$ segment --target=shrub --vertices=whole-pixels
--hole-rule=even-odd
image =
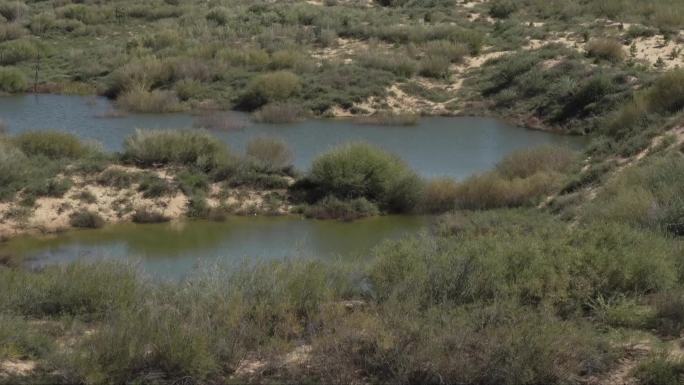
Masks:
[[[504,19],[509,17],[513,13],[518,9],[514,1],[508,0],[496,0],[491,3],[489,11],[490,16],[495,18]]]
[[[214,112],[212,113],[204,114],[194,120],[193,127],[206,129],[208,130],[229,131],[244,128],[245,124],[242,120],[229,113],[220,113]]]
[[[418,201],[420,189],[420,182],[418,177],[405,163],[395,156],[377,148],[361,143],[354,143],[338,147],[320,156],[314,160],[307,181],[312,184],[314,195],[320,198],[331,195],[343,200],[365,198],[372,202],[377,202],[381,208],[393,212],[404,212],[413,209]]]
[[[162,213],[158,211],[147,209],[149,208],[140,208],[136,209],[132,217],[132,221],[136,223],[158,223],[167,222],[171,219]]]
[[[543,170],[547,167],[554,168],[553,164],[546,165],[530,163],[514,163],[518,160],[522,162],[525,158],[529,159],[553,155],[549,150],[541,149],[527,152],[523,151],[512,155],[497,165],[500,170],[470,177],[458,185],[456,189],[456,204],[458,208],[478,210],[507,207],[515,207],[535,205],[544,197],[560,188],[562,177],[556,170]],[[561,156],[555,166],[562,167],[567,167],[566,163],[567,159]]]
[[[9,24],[0,25],[0,42],[18,39],[25,35],[25,29],[17,23],[7,23]]]
[[[119,108],[129,111],[144,113],[165,113],[182,111],[183,107],[175,93],[172,91],[157,90],[149,91],[139,88],[135,88],[124,93],[117,98],[116,103]]]
[[[176,190],[174,186],[165,179],[160,177],[153,173],[144,173],[140,178],[138,190],[143,193],[143,197],[148,198],[154,198],[173,194]]]
[[[639,385],[672,385],[681,384],[681,380],[684,375],[684,362],[677,358],[669,357],[668,352],[656,352],[646,361],[639,364],[634,370],[633,374]]]
[[[305,119],[306,113],[301,106],[291,103],[284,103],[276,102],[274,103],[268,103],[257,110],[253,115],[255,121],[263,123],[276,124],[294,123]]]
[[[90,149],[81,142],[76,136],[66,133],[54,131],[34,131],[20,134],[14,137],[13,140],[20,149],[28,156],[44,156],[51,159],[75,159],[82,158],[90,152]]]
[[[283,170],[292,166],[293,158],[293,153],[289,146],[281,139],[270,137],[258,137],[247,142],[246,155],[256,161],[267,170]]]
[[[11,22],[16,21],[22,18],[28,11],[28,6],[22,2],[18,1],[4,1],[0,3],[0,13],[6,20]]]
[[[103,227],[105,223],[103,218],[97,213],[86,210],[81,210],[75,212],[70,215],[69,222],[72,227],[81,228],[99,228]]]
[[[103,186],[113,187],[119,189],[123,189],[128,188],[134,183],[138,181],[140,175],[134,172],[130,172],[124,169],[116,168],[108,168],[98,175],[96,178],[97,183]]]
[[[197,192],[191,195],[188,200],[187,209],[186,215],[190,218],[208,218],[211,212],[211,208],[208,203],[205,194]]]
[[[0,359],[5,360],[10,360],[32,358],[34,359],[45,356],[53,347],[51,341],[47,336],[37,333],[31,329],[28,321],[23,318],[0,313]]]
[[[138,130],[135,134],[125,139],[124,144],[124,151],[122,155],[124,160],[143,166],[174,164],[193,166],[205,171],[209,171],[225,165],[230,162],[230,156],[227,146],[218,139],[206,132],[185,130],[178,131],[174,130],[148,130],[144,131]]]
[[[676,69],[668,72],[659,77],[647,92],[647,96],[650,109],[653,111],[668,113],[675,113],[684,109],[684,69]]]
[[[452,179],[448,178],[439,178],[427,182],[423,189],[420,206],[422,211],[430,213],[440,213],[455,210],[457,202],[459,190],[458,183]]]
[[[653,321],[651,326],[657,329],[661,334],[675,336],[679,336],[684,327],[684,293],[680,290],[671,291],[660,293],[654,297],[654,303],[655,313],[653,316]]]
[[[584,208],[583,217],[588,221],[615,221],[641,227],[667,231],[673,234],[679,235],[684,234],[684,202],[681,197],[684,196],[684,187],[680,182],[684,176],[684,157],[679,154],[673,154],[660,158],[655,158],[637,167],[630,168],[608,183],[593,201]]]
[[[508,155],[496,165],[496,169],[498,173],[507,178],[527,178],[539,172],[567,172],[572,165],[577,161],[577,154],[566,147],[547,145],[530,149],[518,150]]]
[[[464,44],[451,42],[447,40],[435,40],[427,43],[424,48],[427,56],[429,57],[434,56],[443,56],[453,63],[461,63],[470,52],[470,48]]]
[[[64,315],[78,316],[85,321],[95,319],[104,320],[116,310],[128,307],[134,302],[140,286],[134,269],[130,266],[100,261],[95,264],[76,263],[48,266],[37,272],[18,269],[0,269],[0,302],[6,311],[30,317],[56,317]]]
[[[38,55],[38,48],[31,41],[25,40],[12,40],[4,43],[0,43],[0,65],[13,65],[34,58]]]
[[[586,46],[587,54],[591,57],[602,60],[605,60],[613,62],[620,62],[624,60],[625,56],[625,52],[620,42],[614,39],[602,38],[600,39],[593,39],[588,42]]]
[[[336,219],[346,221],[350,221],[366,217],[375,216],[379,214],[377,206],[364,198],[360,198],[344,201],[332,196],[327,196],[313,205],[305,207],[304,214],[306,217],[318,219]]]
[[[253,110],[262,106],[270,102],[281,102],[292,96],[300,90],[300,79],[296,74],[286,71],[275,72],[257,75],[251,80],[247,90],[239,102],[239,107],[249,110]]]
[[[22,188],[25,181],[29,174],[28,164],[28,160],[22,152],[14,146],[9,143],[3,142],[0,137],[0,200],[10,199],[16,190]]]
[[[449,59],[443,56],[436,56],[428,56],[422,59],[420,63],[420,69],[419,71],[420,75],[427,77],[442,79],[448,78],[450,74],[450,65],[451,63]]]
[[[11,67],[4,67],[0,69],[0,91],[12,93],[18,93],[22,92],[26,90],[28,85],[27,80],[24,74],[18,69]]]
[[[404,112],[399,113],[388,111],[377,111],[371,115],[360,117],[353,120],[356,124],[375,125],[402,126],[410,126],[415,125],[419,122],[419,117],[417,114]]]

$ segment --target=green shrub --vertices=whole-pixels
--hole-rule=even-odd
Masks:
[[[377,206],[364,198],[360,198],[344,201],[332,196],[328,196],[311,205],[304,208],[304,216],[317,219],[334,219],[346,221],[350,221],[366,217],[377,216],[379,213]]]
[[[165,179],[153,173],[144,173],[140,178],[138,189],[138,191],[143,193],[143,197],[148,198],[155,198],[174,194],[176,190],[174,186]]]
[[[684,109],[684,69],[676,69],[668,72],[659,77],[647,92],[648,103],[651,110],[664,113],[675,113]]]
[[[54,131],[33,131],[20,134],[14,137],[13,140],[16,144],[18,148],[28,156],[43,156],[52,159],[76,159],[81,158],[88,154],[92,149],[82,143],[79,138],[71,134]]]
[[[262,106],[270,102],[281,102],[286,100],[298,92],[301,87],[299,78],[296,74],[286,71],[275,72],[257,75],[251,80],[247,90],[239,102],[239,106],[244,109],[253,110]]]
[[[605,60],[613,62],[619,62],[623,61],[626,55],[621,43],[617,40],[606,38],[602,38],[600,39],[593,39],[588,42],[586,46],[587,54],[591,57],[602,60]]]
[[[27,165],[28,161],[26,157],[20,150],[8,143],[3,142],[0,138],[0,200],[11,198],[16,189],[22,187],[17,185],[23,183],[29,172]]]
[[[422,59],[420,63],[420,67],[419,72],[422,76],[440,79],[445,79],[449,77],[450,73],[450,67],[451,63],[448,57],[440,56],[436,56],[428,56]]]
[[[6,314],[0,313],[0,359],[5,360],[10,360],[32,358],[34,359],[45,356],[54,346],[48,336],[42,335],[32,330],[28,322],[20,317],[12,316]]]
[[[105,223],[103,218],[95,212],[90,211],[86,210],[82,210],[74,212],[70,215],[69,222],[72,227],[81,228],[99,228],[103,227]]]
[[[655,313],[652,317],[652,322],[650,326],[654,328],[664,335],[678,336],[684,328],[684,293],[680,290],[659,293],[653,300],[653,305],[655,309]]]
[[[135,223],[158,223],[167,222],[171,219],[162,213],[157,211],[146,208],[138,208],[134,213],[131,220]]]
[[[3,42],[18,39],[25,35],[26,31],[22,26],[17,23],[7,23],[9,24],[0,25],[0,42]]]
[[[638,385],[672,385],[681,384],[682,377],[684,377],[684,363],[680,359],[668,357],[668,353],[664,352],[656,352],[645,362],[640,363],[632,374],[636,377]]]
[[[200,172],[194,172],[191,170],[183,170],[176,175],[176,180],[180,189],[184,194],[189,196],[198,193],[205,193],[209,191],[210,185],[209,177],[205,174]]]
[[[510,179],[502,176],[495,172],[490,172],[480,175],[472,176],[459,184],[456,193],[457,197],[456,204],[459,209],[466,209],[479,210],[496,208],[528,206],[537,204],[540,200],[560,187],[560,179],[557,173],[550,173],[540,172],[526,178],[514,178]]]
[[[271,137],[258,137],[250,140],[247,144],[246,152],[247,156],[261,164],[267,170],[283,170],[292,167],[293,158],[294,158],[293,152],[289,146],[282,139]]]
[[[419,178],[408,166],[395,156],[367,144],[359,143],[354,143],[338,147],[320,156],[314,160],[307,180],[312,186],[314,196],[320,198],[331,195],[343,200],[363,198],[376,203],[383,209],[393,212],[406,212],[414,208],[419,199],[420,185]]]
[[[13,65],[37,57],[39,51],[35,44],[28,40],[12,40],[4,43],[0,43],[0,65]]]
[[[390,72],[398,76],[408,78],[412,77],[417,71],[418,63],[405,54],[399,54],[391,53],[381,54],[374,52],[366,52],[357,60],[365,67],[374,68]]]
[[[408,126],[417,125],[420,117],[416,114],[408,112],[403,112],[399,113],[388,111],[377,111],[371,115],[359,117],[353,120],[356,124],[373,125],[402,126]]]
[[[573,164],[574,165],[578,158],[576,153],[566,147],[547,145],[528,149],[518,150],[508,155],[496,165],[496,171],[501,175],[507,178],[527,178],[539,172],[568,172]]]
[[[187,207],[186,215],[190,218],[208,218],[211,212],[211,208],[208,203],[205,195],[201,192],[197,192],[189,196]]]
[[[430,57],[440,56],[445,57],[452,63],[461,63],[470,52],[470,48],[466,45],[462,43],[456,43],[446,40],[435,40],[427,43],[424,48],[427,56]]]
[[[259,123],[279,124],[295,123],[302,120],[306,117],[306,112],[299,104],[276,102],[274,103],[269,103],[263,106],[253,113],[253,119]]]
[[[679,235],[684,234],[684,189],[680,182],[684,176],[684,156],[675,153],[661,158],[654,158],[643,164],[626,170],[605,186],[593,202],[585,207],[583,216],[588,221],[614,221],[641,227],[667,231],[673,234]]]
[[[489,10],[489,13],[491,17],[502,19],[508,18],[511,14],[515,12],[517,9],[516,3],[510,0],[496,0],[491,3]]]
[[[226,145],[218,139],[204,131],[177,130],[139,130],[133,135],[125,139],[122,157],[126,161],[147,167],[157,165],[177,164],[196,167],[201,170],[210,171],[231,162],[229,150]]]
[[[4,67],[0,69],[0,91],[11,93],[18,93],[22,92],[26,90],[28,86],[26,77],[23,72],[18,69],[11,67]]]
[[[148,91],[138,88],[136,88],[125,92],[118,97],[115,104],[121,109],[134,112],[147,113],[165,113],[182,111],[183,107],[175,93],[171,91],[156,90]]]
[[[96,182],[101,185],[121,189],[125,189],[131,187],[131,185],[137,182],[140,176],[139,173],[131,172],[124,169],[112,167],[105,170],[96,177]]]
[[[11,22],[16,21],[20,19],[27,13],[29,9],[27,5],[22,2],[18,1],[4,1],[0,3],[0,13],[6,20]]]
[[[36,272],[19,269],[0,269],[0,302],[4,310],[31,317],[57,317],[63,315],[78,316],[85,320],[94,319],[105,319],[115,310],[128,307],[136,300],[137,291],[141,285],[138,281],[134,269],[130,266],[105,262],[101,262],[95,264],[73,263],[66,265],[49,266]]]

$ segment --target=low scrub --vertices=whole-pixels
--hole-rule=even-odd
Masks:
[[[54,131],[33,131],[16,135],[13,139],[19,149],[28,156],[43,156],[52,159],[76,159],[84,157],[92,151],[90,147],[85,145],[74,135],[66,133]]]
[[[278,102],[282,102],[291,97],[299,91],[301,86],[299,77],[294,73],[287,71],[279,71],[275,72],[263,74],[254,77],[238,104],[238,107],[249,110],[254,110],[268,103]]]
[[[455,180],[448,178],[441,178],[427,181],[422,192],[420,207],[420,211],[431,213],[441,213],[451,211],[456,208],[459,197],[459,185]]]
[[[28,83],[26,77],[23,72],[16,68],[10,67],[0,67],[0,91],[11,93],[19,93],[24,91],[28,88]]]
[[[340,146],[316,158],[306,179],[311,197],[316,201],[330,195],[342,200],[364,198],[379,205],[381,209],[393,212],[406,212],[414,209],[418,202],[421,185],[420,179],[406,164],[397,157],[391,154],[367,144],[359,143],[353,143]]]
[[[364,198],[360,198],[344,201],[332,196],[328,196],[312,205],[305,207],[303,212],[306,217],[318,219],[334,219],[346,221],[350,221],[366,217],[377,216],[379,213],[378,207]]]
[[[190,130],[140,130],[124,140],[124,150],[122,156],[123,160],[146,167],[161,165],[175,164],[195,167],[201,170],[210,171],[225,165],[231,161],[230,153],[226,145],[215,137],[204,131]]]
[[[256,162],[266,170],[279,171],[291,168],[294,158],[293,152],[284,140],[272,137],[258,137],[251,140],[247,143],[246,154],[249,158]]]
[[[132,217],[132,221],[136,223],[160,223],[167,222],[171,219],[169,217],[158,211],[153,210],[146,208],[140,208],[135,211]]]
[[[586,46],[586,49],[588,56],[601,60],[605,60],[616,63],[624,60],[626,55],[622,45],[619,41],[607,38],[603,38],[599,39],[594,39],[588,42]]]
[[[69,222],[72,227],[81,228],[100,228],[105,225],[105,221],[98,213],[86,210],[82,210],[74,212],[70,215]]]
[[[117,98],[116,105],[123,110],[144,113],[162,113],[177,112],[184,109],[175,93],[172,91],[157,90],[147,91],[143,89],[136,88],[125,92]]]
[[[353,120],[356,124],[371,125],[404,126],[410,126],[417,125],[419,121],[419,115],[412,113],[400,112],[400,113],[388,111],[378,111],[371,115],[360,117]]]
[[[301,106],[290,103],[280,103],[277,102],[273,103],[269,103],[263,106],[252,114],[254,120],[261,123],[280,124],[295,123],[304,119],[307,115]]]

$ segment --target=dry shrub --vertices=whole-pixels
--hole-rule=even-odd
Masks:
[[[290,103],[269,103],[262,107],[253,114],[253,119],[258,122],[273,124],[279,124],[294,123],[303,120],[307,114],[301,107],[301,106]]]
[[[459,187],[457,182],[449,178],[440,178],[427,182],[423,190],[421,207],[423,211],[430,213],[437,213],[450,211],[456,208],[457,198],[458,200]]]
[[[416,125],[419,120],[419,115],[413,113],[401,112],[400,113],[389,111],[379,111],[371,115],[359,117],[354,120],[354,123],[366,125],[377,125],[400,126],[409,126]]]
[[[586,44],[587,54],[591,57],[616,63],[623,61],[626,55],[621,43],[615,39],[607,38],[602,38],[598,39],[593,39]]]
[[[184,109],[174,91],[159,90],[147,91],[141,88],[136,88],[126,92],[118,97],[116,102],[118,107],[128,111],[144,113],[159,113],[178,112]]]
[[[577,161],[577,154],[571,150],[565,147],[547,145],[529,149],[516,151],[510,154],[497,164],[496,170],[503,176],[509,178],[526,178],[538,172],[566,172]]]
[[[292,166],[293,158],[293,153],[289,146],[281,139],[270,137],[258,137],[251,140],[247,145],[247,149],[246,150],[247,156],[269,169],[276,170],[281,170]]]

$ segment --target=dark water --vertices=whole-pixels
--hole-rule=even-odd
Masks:
[[[62,234],[37,237],[20,237],[0,245],[0,253],[20,255],[28,259],[31,265],[38,266],[48,263],[67,262],[82,259],[103,258],[138,261],[145,272],[162,277],[180,277],[199,267],[206,267],[218,262],[231,262],[293,258],[339,258],[362,257],[378,244],[385,240],[395,239],[407,234],[418,233],[428,222],[429,218],[412,216],[386,216],[359,220],[352,223],[301,219],[296,217],[231,217],[225,222],[194,221],[160,224],[142,225],[129,223],[108,226],[102,229],[71,231]]]
[[[423,176],[451,176],[459,179],[490,169],[505,155],[517,149],[551,143],[580,148],[586,140],[580,138],[563,136],[515,127],[494,119],[463,117],[434,117],[421,119],[417,126],[398,127],[359,125],[347,120],[312,120],[295,124],[273,125],[251,123],[246,115],[235,112],[235,118],[245,123],[245,128],[228,131],[211,131],[229,144],[234,150],[242,151],[250,138],[266,135],[281,137],[293,148],[295,155],[295,165],[302,170],[307,168],[314,157],[336,145],[351,141],[368,141],[395,153],[404,159]],[[8,124],[10,133],[39,129],[54,129],[73,133],[84,139],[90,139],[101,142],[106,150],[120,150],[124,138],[132,134],[137,129],[175,129],[192,127],[196,117],[190,114],[132,114],[119,118],[103,118],[112,108],[111,103],[104,98],[56,95],[25,95],[0,97],[0,118]]]

